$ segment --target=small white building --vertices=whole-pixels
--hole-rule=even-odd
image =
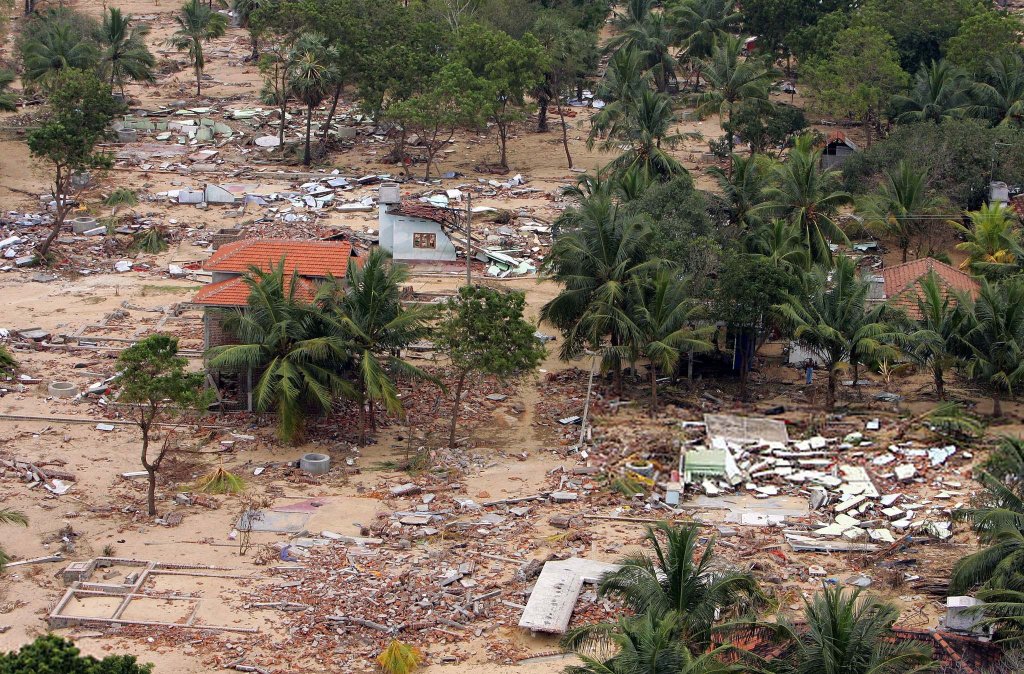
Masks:
[[[379,246],[391,253],[395,261],[453,261],[457,260],[456,249],[448,233],[458,231],[461,226],[461,214],[451,209],[437,207],[421,203],[402,203],[399,185],[395,183],[383,183],[379,189],[378,205],[379,209]]]

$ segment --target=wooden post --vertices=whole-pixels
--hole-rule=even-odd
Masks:
[[[471,194],[467,193],[466,222],[466,273],[466,285],[472,285],[471,263],[472,259],[472,241],[471,237],[472,203],[472,198]]]

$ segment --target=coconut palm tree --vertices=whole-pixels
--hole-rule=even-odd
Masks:
[[[738,650],[728,646],[719,646],[695,657],[678,636],[678,617],[673,612],[661,617],[650,614],[622,618],[605,626],[600,644],[566,642],[576,653],[583,664],[565,667],[565,674],[721,674],[756,671],[740,663],[726,664],[723,657],[736,655]],[[599,651],[611,651],[607,657],[601,658],[595,654]]]
[[[980,210],[967,213],[972,226],[968,228],[957,222],[950,223],[968,239],[957,245],[957,249],[966,252],[968,256],[961,265],[963,269],[992,278],[998,278],[1017,271],[1017,262],[1024,254],[1021,248],[1021,236],[1016,216],[1011,210],[1000,203],[983,205]]]
[[[920,316],[912,325],[911,332],[898,334],[900,344],[909,360],[931,372],[936,394],[941,401],[945,399],[944,379],[946,370],[959,363],[959,338],[967,315],[958,302],[958,298],[950,295],[940,283],[934,271],[930,272],[919,281],[921,292],[916,302]],[[959,298],[959,302],[965,305],[969,303],[968,298]]]
[[[692,653],[704,653],[709,645],[716,622],[721,618],[738,615],[764,601],[755,579],[748,573],[724,569],[715,556],[713,539],[701,548],[701,531],[698,526],[689,524],[677,526],[662,522],[648,527],[645,538],[652,554],[636,553],[620,560],[621,568],[602,577],[599,583],[599,594],[621,599],[629,609],[657,620],[674,617],[678,636]],[[567,635],[566,642],[570,644],[586,644],[601,633],[605,626],[587,626]]]
[[[168,41],[168,45],[179,51],[187,51],[189,61],[194,69],[197,84],[196,95],[200,97],[203,70],[205,66],[204,42],[223,36],[226,30],[227,22],[226,17],[198,0],[188,0],[174,17],[175,24],[179,26]]]
[[[826,404],[828,409],[833,409],[836,399],[836,387],[839,371],[849,366],[853,369],[854,383],[858,381],[859,365],[870,357],[895,359],[898,352],[891,346],[896,330],[887,320],[891,312],[884,304],[869,309],[866,303],[869,282],[858,278],[855,263],[844,255],[835,259],[836,265],[830,279],[828,270],[819,266],[813,274],[809,296],[789,297],[786,303],[774,307],[794,331],[795,338],[815,353],[827,370],[828,384]]]
[[[665,180],[685,172],[685,168],[675,158],[665,151],[662,146],[673,147],[683,138],[680,134],[672,133],[671,129],[676,120],[671,100],[666,94],[645,90],[637,98],[624,101],[616,118],[612,119],[607,129],[593,125],[587,144],[589,149],[593,148],[601,131],[606,131],[607,137],[601,144],[601,150],[613,151],[625,145],[627,149],[608,166],[617,172],[623,172],[635,166],[641,167],[650,175]]]
[[[670,10],[670,18],[676,27],[676,32],[686,59],[694,69],[696,74],[695,87],[700,85],[701,72],[698,67],[700,59],[706,59],[712,55],[715,44],[734,32],[741,18],[741,13],[737,11],[735,0],[686,0]]]
[[[725,171],[716,166],[708,169],[708,173],[715,179],[730,210],[730,224],[749,231],[756,228],[759,223],[755,208],[765,201],[765,192],[771,173],[772,163],[758,155],[744,156],[734,155],[731,161],[732,171]]]
[[[319,293],[320,304],[342,328],[352,362],[357,398],[360,408],[360,443],[366,443],[366,410],[368,406],[371,427],[376,430],[375,405],[379,403],[389,414],[402,415],[403,407],[392,374],[399,374],[436,381],[435,377],[397,357],[400,350],[426,334],[426,322],[430,311],[422,307],[403,307],[400,301],[401,285],[409,278],[405,266],[392,264],[389,253],[376,247],[360,266],[354,258],[350,260],[344,285],[337,281],[324,284]]]
[[[814,149],[812,137],[805,135],[798,138],[786,161],[775,168],[775,183],[765,190],[765,202],[752,210],[756,214],[764,213],[772,217],[784,218],[799,227],[813,261],[819,262],[831,259],[829,242],[848,243],[848,239],[835,220],[840,207],[851,202],[852,198],[848,193],[839,189],[838,174],[834,171],[820,169],[821,149]]]
[[[929,121],[937,124],[944,120],[964,115],[967,111],[970,102],[968,94],[968,80],[964,73],[945,60],[934,61],[919,69],[914,78],[910,92],[906,95],[894,95],[891,102],[897,113],[896,122],[901,123],[909,123]]]
[[[2,508],[0,511],[0,524],[10,524],[28,527],[28,518],[22,512],[8,508]],[[10,562],[10,558],[6,552],[0,546],[0,571],[5,565]]]
[[[897,642],[891,639],[890,630],[899,617],[899,611],[895,606],[878,598],[862,594],[862,589],[846,590],[840,586],[826,587],[805,602],[804,613],[808,630],[801,632],[786,624],[778,625],[778,632],[794,644],[793,658],[795,674],[910,674],[934,670],[938,665],[932,660],[930,647],[914,642]]]
[[[307,113],[303,162],[307,167],[311,162],[311,126],[313,110],[325,100],[334,85],[337,74],[334,63],[337,57],[335,48],[328,44],[324,36],[317,34],[308,34],[301,37],[296,44],[294,62],[292,66],[290,88],[295,98],[307,106]]]
[[[909,248],[913,241],[924,232],[933,221],[932,216],[938,213],[944,201],[938,196],[928,191],[927,184],[927,170],[916,171],[905,161],[901,160],[895,169],[886,171],[881,185],[875,194],[865,196],[858,203],[858,209],[863,216],[865,225],[878,233],[896,238],[902,254],[902,262],[907,262]]]
[[[801,277],[811,269],[811,258],[803,239],[802,233],[797,225],[786,220],[776,219],[759,229],[747,239],[747,249],[749,253],[766,259],[774,266],[795,276]]]
[[[15,72],[8,70],[0,69],[0,111],[13,111],[17,109],[17,100],[14,94],[9,91],[8,88],[15,78]]]
[[[92,70],[96,66],[99,54],[91,34],[96,25],[66,9],[52,9],[35,18],[26,29],[21,48],[23,69],[22,79],[26,84],[45,83],[50,76],[64,69]]]
[[[671,46],[676,42],[673,27],[664,14],[647,11],[645,15],[638,20],[632,20],[623,27],[621,33],[610,40],[607,46],[608,51],[615,51],[624,48],[635,48],[643,57],[645,69],[652,74],[657,90],[662,93],[667,92],[670,79],[675,75],[676,62],[671,52]]]
[[[259,44],[257,35],[252,28],[251,21],[253,16],[257,10],[264,6],[267,0],[232,0],[231,8],[239,27],[249,31],[252,51],[249,60],[256,61],[259,57]]]
[[[1024,123],[1024,61],[1019,54],[1000,54],[992,59],[987,66],[985,75],[983,80],[974,84],[970,94],[976,103],[967,110],[973,115],[986,118],[1001,126],[1021,127]]]
[[[1024,484],[1019,479],[1010,486],[989,473],[982,471],[977,479],[986,487],[978,496],[979,502],[970,507],[957,509],[953,513],[955,519],[969,521],[985,548],[960,559],[954,567],[950,580],[950,593],[964,593],[979,585],[995,588],[1015,586],[1024,580]]]
[[[638,341],[624,346],[624,355],[633,359],[637,356],[648,360],[650,369],[649,377],[651,389],[650,411],[651,417],[657,413],[658,401],[658,373],[674,373],[683,352],[706,352],[713,347],[708,338],[713,330],[713,326],[697,326],[701,305],[688,295],[685,283],[674,273],[667,269],[661,269],[648,281],[639,277],[633,280],[633,307],[630,318],[635,324]]]
[[[250,294],[248,306],[225,317],[224,328],[238,338],[240,343],[215,347],[207,353],[210,367],[261,373],[252,392],[254,408],[258,411],[276,411],[278,418],[279,434],[285,442],[296,443],[302,440],[306,418],[310,413],[328,413],[339,396],[357,398],[356,393],[343,375],[342,368],[349,359],[347,336],[339,325],[311,302],[313,291],[295,274],[287,276],[283,259],[269,272],[253,267],[245,278]]]
[[[609,195],[598,193],[580,204],[578,208],[568,209],[561,219],[564,232],[555,241],[541,268],[544,273],[559,283],[562,289],[557,296],[542,307],[540,317],[562,331],[564,337],[560,350],[560,357],[568,361],[579,356],[586,347],[603,352],[603,368],[614,372],[617,385],[621,384],[619,351],[615,348],[638,341],[636,327],[630,316],[632,298],[630,288],[635,278],[644,276],[662,264],[650,254],[651,228],[644,219],[626,214]]]
[[[592,135],[605,133],[617,120],[621,119],[628,103],[636,100],[651,87],[652,80],[649,73],[645,71],[643,54],[636,48],[630,46],[621,48],[611,56],[605,73],[597,87],[597,95],[606,105],[591,118]]]
[[[743,42],[739,37],[726,36],[715,40],[710,57],[696,60],[697,67],[706,79],[709,90],[696,97],[696,113],[702,117],[719,115],[721,128],[725,131],[731,162],[734,148],[734,130],[732,126],[733,113],[738,105],[744,104],[755,109],[769,110],[768,89],[772,73],[759,59],[741,58]]]
[[[99,37],[101,48],[101,64],[108,70],[111,87],[118,86],[123,95],[125,81],[148,82],[153,81],[152,69],[155,65],[155,59],[146,46],[145,38],[150,32],[149,26],[145,24],[133,24],[131,15],[122,14],[121,9],[110,7],[104,15]]]
[[[1009,484],[1016,485],[1024,481],[1024,439],[1017,438],[1010,436],[1003,436],[996,448],[990,452],[988,459],[984,463],[984,471],[999,480]]]
[[[965,330],[962,340],[969,351],[965,371],[968,376],[991,388],[993,404],[992,416],[998,417],[1002,416],[1001,398],[1004,393],[1012,398],[1016,389],[1024,379],[1024,283],[1018,277],[995,284],[983,278],[979,295],[965,324]]]

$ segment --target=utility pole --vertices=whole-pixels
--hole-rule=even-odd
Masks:
[[[472,195],[467,192],[467,203],[465,220],[466,224],[465,230],[466,236],[466,282],[467,286],[472,285],[472,280],[471,265],[473,253],[472,248],[471,230],[472,210]]]

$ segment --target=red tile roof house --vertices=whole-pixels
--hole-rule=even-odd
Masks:
[[[287,275],[298,273],[300,297],[310,302],[315,297],[318,284],[329,276],[341,279],[345,277],[350,258],[356,255],[348,241],[335,241],[254,239],[233,242],[221,246],[204,264],[203,268],[212,273],[212,282],[198,291],[191,303],[204,307],[204,349],[236,342],[234,336],[224,329],[223,320],[231,311],[244,311],[248,305],[249,288],[243,279],[253,266],[267,272],[284,260],[284,270]],[[250,370],[244,373],[219,371],[210,373],[220,390],[236,401],[231,407],[252,410],[251,390],[258,374]]]
[[[870,296],[873,300],[886,302],[891,306],[901,309],[912,319],[919,319],[918,299],[922,297],[920,282],[930,271],[934,271],[944,294],[955,302],[957,294],[965,295],[973,299],[977,298],[981,285],[971,276],[951,266],[931,258],[922,258],[910,262],[882,269],[873,279],[874,286],[871,290]]]

